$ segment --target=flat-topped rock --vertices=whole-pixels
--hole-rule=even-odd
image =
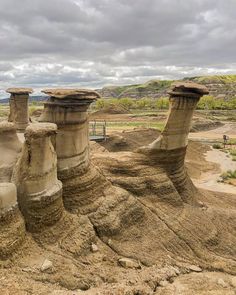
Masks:
[[[5,91],[8,93],[13,94],[20,94],[18,95],[24,94],[28,94],[33,93],[33,89],[31,88],[9,88]]]
[[[16,128],[14,124],[10,122],[4,121],[2,122],[0,122],[0,133],[12,131],[16,131]]]
[[[175,96],[182,96],[180,95],[187,96],[191,96],[189,97],[196,96],[200,96],[204,95],[209,94],[209,92],[207,88],[203,85],[192,82],[187,82],[181,81],[183,82],[176,82],[171,85],[171,88],[169,92],[168,90],[168,94]]]
[[[49,136],[55,134],[57,130],[57,125],[53,123],[36,123],[28,126],[25,131],[25,136],[26,138],[31,137],[38,137]]]
[[[42,92],[53,98],[62,99],[68,98],[73,99],[80,99],[95,100],[99,98],[100,98],[100,96],[96,91],[85,89],[44,89],[46,90],[42,90]]]

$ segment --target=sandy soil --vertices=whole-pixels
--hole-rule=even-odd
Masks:
[[[232,185],[222,183],[218,182],[219,179],[221,174],[229,170],[233,170],[232,171],[236,170],[236,162],[232,161],[232,157],[227,157],[227,154],[219,150],[216,150],[212,149],[208,151],[207,151],[205,155],[205,158],[208,164],[208,162],[216,163],[219,167],[219,169],[206,172],[201,174],[200,178],[196,180],[197,179],[193,179],[196,186],[200,188],[203,188],[209,190],[215,191],[235,194],[236,192],[236,187]]]

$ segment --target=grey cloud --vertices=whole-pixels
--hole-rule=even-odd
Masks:
[[[0,15],[0,76],[1,90],[13,81],[18,85],[29,85],[38,87],[51,84],[59,86],[64,84],[69,85],[95,87],[107,84],[115,84],[143,82],[151,78],[180,78],[184,76],[214,73],[236,73],[236,59],[235,55],[236,41],[236,20],[235,16],[236,4],[235,0],[135,0],[50,0],[46,1],[36,0],[1,0]]]

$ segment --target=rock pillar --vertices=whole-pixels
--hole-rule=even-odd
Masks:
[[[40,121],[47,122],[51,122],[57,124],[58,128],[56,139],[56,149],[58,160],[58,178],[63,182],[63,198],[65,207],[69,210],[72,210],[79,207],[77,196],[78,190],[82,190],[78,181],[78,176],[86,175],[89,169],[90,164],[89,153],[89,123],[87,111],[90,104],[100,97],[96,92],[91,90],[69,89],[49,89],[42,92],[49,95],[49,100],[44,105],[44,111],[40,118]],[[85,182],[91,177],[87,175],[83,177]]]
[[[26,222],[27,229],[32,232],[40,232],[44,227],[54,225],[62,216],[63,211],[62,192],[62,184],[57,178],[57,158],[53,143],[57,128],[55,124],[38,123],[29,125],[25,132],[25,142],[23,146],[22,154],[16,166],[14,173],[13,181],[17,184],[19,205]]]
[[[28,106],[29,94],[33,92],[34,91],[30,88],[10,88],[5,91],[11,94],[9,102],[10,108],[10,113],[8,119],[8,121],[12,122],[15,124],[18,131],[24,131],[27,126],[28,126],[29,122],[29,115]]]
[[[17,201],[17,194],[15,184],[8,182],[4,183],[0,183],[0,259],[6,259],[15,252],[16,252],[24,240],[25,236],[25,227],[23,218],[18,208]]]
[[[22,148],[22,143],[19,141],[14,124],[9,122],[0,122],[0,182],[11,182],[11,180],[13,169],[16,163]]]
[[[168,117],[164,129],[159,137],[154,142],[147,146],[140,149],[141,152],[148,153],[153,162],[154,163],[164,167],[179,193],[183,196],[183,200],[191,203],[193,194],[196,190],[186,172],[184,165],[186,150],[188,143],[188,136],[191,126],[193,113],[201,96],[209,93],[206,87],[192,82],[178,82],[173,84],[170,91],[168,92],[170,96],[170,104]]]

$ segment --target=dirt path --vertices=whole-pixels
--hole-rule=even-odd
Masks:
[[[217,182],[217,181],[222,173],[227,171],[228,170],[236,170],[236,162],[232,161],[231,157],[227,157],[227,154],[221,151],[212,149],[212,150],[206,152],[205,157],[206,161],[215,163],[219,165],[220,167],[220,172],[211,172],[203,173],[200,178],[200,179],[195,180],[193,179],[195,185],[198,187],[209,190],[213,191],[229,193],[235,194],[236,192],[236,187],[232,185]]]
[[[198,139],[202,141],[212,140],[221,139],[224,134],[228,135],[231,139],[236,139],[236,123],[234,122],[223,122],[224,124],[225,125],[218,128],[212,130],[199,132],[194,133],[190,133],[189,138],[192,139]]]

